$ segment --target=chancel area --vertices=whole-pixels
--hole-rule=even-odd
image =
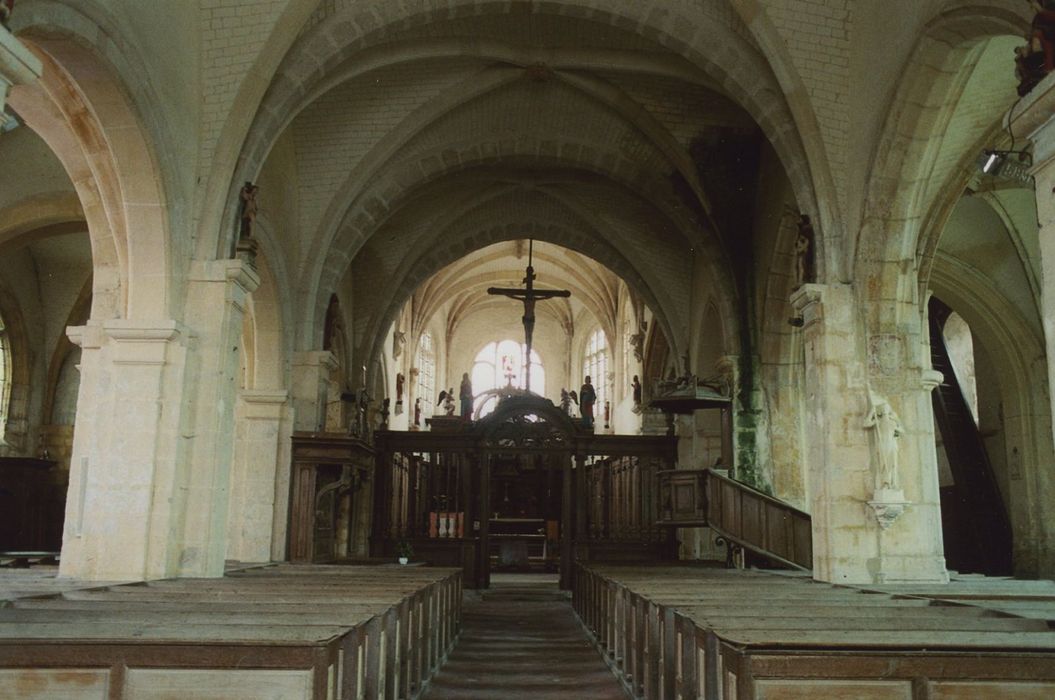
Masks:
[[[469,698],[1046,698],[1055,694],[1055,391],[1055,4],[1040,1],[860,0],[172,0],[0,0],[0,698],[248,699]]]

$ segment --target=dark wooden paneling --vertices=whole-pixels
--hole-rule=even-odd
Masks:
[[[289,523],[289,560],[296,563],[325,562],[348,556],[348,552],[339,550],[339,542],[351,542],[354,536],[353,524],[360,521],[360,510],[368,505],[368,490],[356,497],[362,486],[371,481],[374,468],[374,454],[370,446],[356,438],[336,434],[298,433],[292,439],[291,489]],[[351,499],[351,506],[341,518],[341,499]]]
[[[56,462],[32,458],[4,457],[0,460],[0,551],[37,551],[58,552],[61,546],[68,478],[68,473],[59,469]]]

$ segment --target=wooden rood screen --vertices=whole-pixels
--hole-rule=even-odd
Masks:
[[[431,432],[379,431],[375,433],[376,466],[371,554],[390,558],[409,545],[414,559],[463,568],[466,587],[488,587],[490,571],[495,566],[559,570],[563,587],[569,587],[574,561],[649,561],[673,556],[672,530],[659,528],[659,473],[673,467],[676,449],[674,437],[593,435],[544,399],[526,396],[505,399],[490,417]]]

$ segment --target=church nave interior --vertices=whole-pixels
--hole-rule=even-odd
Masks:
[[[581,672],[543,654],[521,663],[518,654],[549,645],[604,663],[581,666],[583,687],[649,698],[944,697],[1047,697],[1055,685],[1055,450],[1051,377],[1055,369],[1055,158],[1055,3],[942,0],[197,0],[0,0],[0,696],[157,699],[213,689],[217,698],[418,698],[438,672],[433,697],[503,684],[479,656],[491,641],[508,653],[508,682],[540,697]],[[524,668],[550,664],[554,678],[535,687]],[[535,623],[552,612],[562,632],[552,638]]]

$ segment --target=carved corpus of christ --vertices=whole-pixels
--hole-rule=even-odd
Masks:
[[[529,240],[529,258],[525,276],[523,280],[524,288],[505,288],[491,287],[486,291],[490,295],[505,296],[523,303],[524,309],[522,320],[524,326],[526,351],[525,364],[525,388],[527,392],[531,390],[530,379],[531,357],[533,330],[535,322],[535,302],[560,297],[566,298],[571,296],[570,290],[538,290],[534,288],[534,281],[536,277],[532,264],[533,240]]]

